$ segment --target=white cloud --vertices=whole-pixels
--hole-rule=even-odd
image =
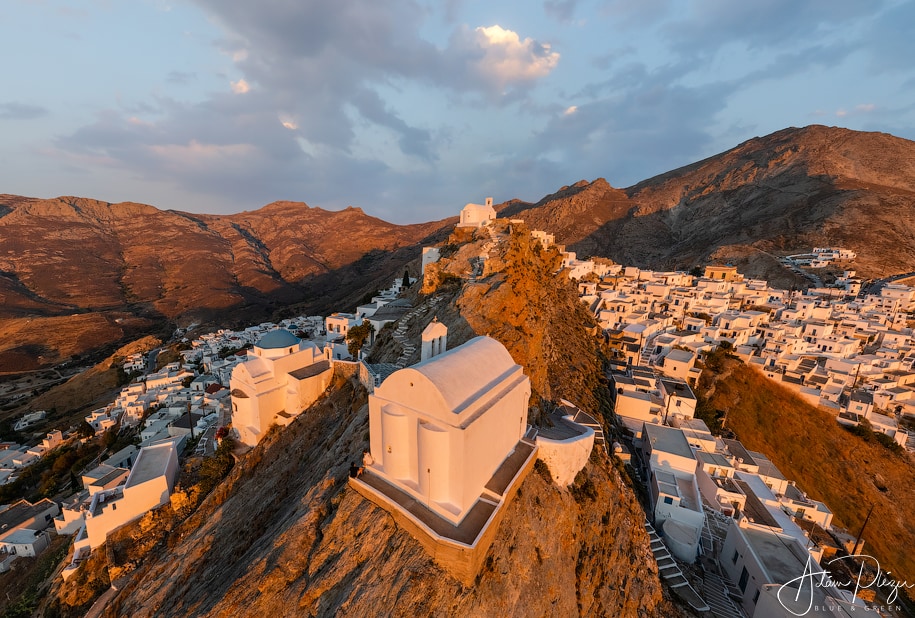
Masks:
[[[578,111],[578,107],[575,105],[571,105],[573,106],[570,106],[564,110],[563,115],[568,116],[574,114]]]
[[[847,116],[848,114],[847,110],[843,109],[845,108],[839,108],[835,113],[836,116],[841,118]]]
[[[298,127],[298,124],[294,120],[288,119],[280,118],[280,122],[284,128],[295,131]]]
[[[477,63],[478,72],[492,83],[504,88],[508,85],[529,82],[547,76],[556,66],[560,57],[560,53],[552,51],[549,44],[541,44],[530,38],[522,38],[514,31],[505,29],[498,25],[487,27],[479,27],[474,30],[476,44],[484,53]]]
[[[244,94],[250,92],[250,87],[248,83],[243,79],[239,79],[238,81],[232,82],[230,84],[232,91],[237,94]]]
[[[865,104],[860,104],[855,107],[856,111],[865,113],[874,111],[876,109],[876,105],[872,103],[867,103]]]

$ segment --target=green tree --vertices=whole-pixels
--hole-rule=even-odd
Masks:
[[[370,336],[374,331],[373,325],[366,320],[360,325],[350,328],[346,336],[349,354],[354,358],[357,358],[360,351]]]
[[[95,431],[91,425],[84,419],[80,423],[77,430],[77,435],[81,437],[87,438],[91,437],[95,435]]]

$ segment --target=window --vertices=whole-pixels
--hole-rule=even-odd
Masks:
[[[664,499],[664,504],[671,505],[673,504],[673,498],[669,496],[665,496]]]
[[[757,589],[754,594],[752,601],[754,605],[756,604],[759,598],[760,594],[760,591],[761,590]]]
[[[740,588],[741,592],[745,592],[749,577],[748,571],[747,571],[746,567],[743,567],[740,578],[738,584],[739,589]]]
[[[732,557],[732,563],[735,564],[736,564],[739,556],[738,551],[735,549],[734,553]]]

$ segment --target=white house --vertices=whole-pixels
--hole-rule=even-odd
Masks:
[[[696,480],[697,460],[682,430],[665,426],[644,423],[642,433],[642,450],[649,469],[650,489],[655,525],[663,531],[668,548],[678,558],[687,562],[693,562],[697,555],[704,518],[699,488]]]
[[[327,317],[325,321],[326,338],[328,341],[340,338],[345,338],[350,328],[363,324],[363,319],[353,314],[348,313],[336,312]]]
[[[500,342],[488,337],[477,337],[464,344],[411,367],[394,372],[369,397],[370,442],[373,461],[367,469],[426,505],[439,516],[455,524],[459,524],[481,496],[486,483],[514,449],[526,431],[528,402],[531,392],[530,381]]]
[[[121,487],[96,493],[86,514],[85,527],[85,534],[80,533],[75,544],[75,553],[86,546],[92,549],[102,545],[111,531],[141,516],[150,510],[162,505],[168,501],[173,489],[178,469],[178,460],[176,442],[167,441],[141,449],[125,484]]]
[[[288,330],[278,329],[269,332],[259,339],[245,361],[235,366],[230,381],[232,404],[232,424],[238,433],[240,441],[249,446],[255,446],[273,423],[287,425],[318,398],[329,385],[333,370],[320,349],[312,343],[300,340]]]
[[[25,500],[20,500],[0,510],[0,572],[8,571],[12,561],[19,557],[34,557],[48,546],[49,542],[44,530],[52,526],[54,517],[59,514],[59,506],[54,502],[46,498],[33,504]]]
[[[461,210],[460,216],[460,220],[456,227],[481,227],[487,225],[496,219],[496,213],[493,207],[493,197],[487,197],[484,205],[469,203]]]
[[[43,410],[24,415],[24,416],[17,420],[14,426],[14,431],[23,431],[29,427],[40,422],[46,418],[47,412]]]
[[[721,552],[720,565],[731,581],[735,582],[742,596],[738,603],[749,618],[786,618],[815,613],[838,616],[853,615],[850,602],[808,552],[797,538],[773,530],[756,527],[743,520],[739,522],[732,520],[729,525]],[[824,611],[810,612],[814,605]]]

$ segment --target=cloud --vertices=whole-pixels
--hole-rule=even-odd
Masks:
[[[474,43],[482,50],[482,55],[476,63],[475,68],[483,81],[500,90],[510,87],[530,83],[549,74],[556,66],[559,60],[559,53],[552,51],[550,44],[541,44],[530,38],[523,39],[514,31],[505,29],[498,25],[487,27],[478,27],[473,32]]]
[[[46,108],[39,106],[21,103],[13,101],[7,102],[0,102],[0,120],[30,120],[46,116],[49,112]]]
[[[672,43],[673,49],[679,53],[692,55],[712,53],[730,43],[737,43],[751,50],[778,49],[829,34],[839,25],[853,24],[859,20],[870,18],[883,6],[887,5],[887,0],[877,0],[865,4],[855,0],[809,0],[803,3],[792,0],[769,0],[765,2],[733,2],[729,0],[695,0],[690,3],[687,16],[664,24],[663,31]]]
[[[864,104],[860,104],[855,106],[855,110],[858,112],[867,113],[872,112],[876,109],[876,105],[872,103],[868,103]]]
[[[578,107],[574,105],[568,107],[564,110],[563,115],[568,116],[573,114],[577,112],[578,111]]]
[[[121,108],[100,113],[95,121],[55,139],[56,155],[70,165],[103,166],[110,170],[224,200],[228,209],[250,208],[282,197],[315,200],[331,206],[364,198],[370,205],[397,204],[399,196],[416,195],[426,204],[447,185],[462,193],[457,177],[476,183],[456,169],[470,164],[449,153],[449,168],[438,169],[458,130],[418,107],[432,102],[464,109],[502,109],[515,104],[527,114],[536,113],[530,103],[532,90],[557,67],[559,55],[550,45],[501,25],[447,26],[447,35],[430,40],[423,34],[430,12],[409,0],[372,3],[346,0],[324,3],[287,0],[194,0],[223,32],[214,44],[236,78],[225,92],[212,93],[201,102],[157,98],[154,114]],[[167,78],[171,84],[191,80],[195,76],[174,71]],[[155,119],[141,126],[130,118]]]
[[[590,90],[592,100],[576,104],[574,113],[556,114],[536,137],[529,150],[540,152],[540,164],[552,170],[547,178],[554,179],[562,173],[567,184],[582,178],[607,177],[613,185],[622,186],[635,183],[650,175],[673,169],[708,155],[715,142],[714,126],[717,114],[723,110],[735,85],[724,81],[692,86],[677,83],[672,77],[679,70],[671,67],[652,68],[634,63],[611,75],[606,83]]]
[[[544,9],[547,15],[561,22],[570,22],[574,14],[579,0],[546,0],[544,3]]]
[[[250,92],[250,87],[248,83],[243,79],[238,80],[230,83],[231,89],[235,94],[244,94]]]

